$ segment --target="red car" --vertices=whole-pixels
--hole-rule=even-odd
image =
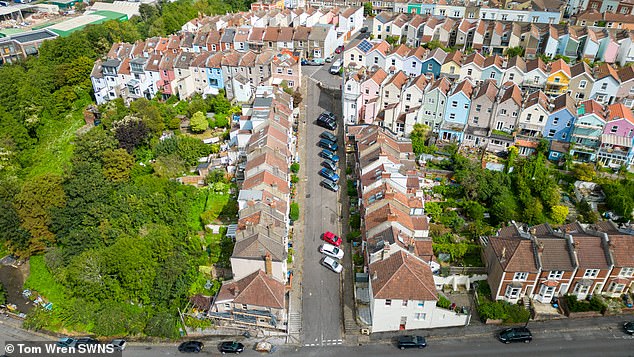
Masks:
[[[341,46],[339,46],[335,49],[335,53],[338,54],[340,54],[342,51],[343,53],[344,47],[342,44]]]
[[[323,235],[323,240],[333,245],[338,247],[341,245],[342,241],[340,237],[329,231],[326,231]]]

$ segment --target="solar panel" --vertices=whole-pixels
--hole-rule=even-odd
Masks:
[[[373,46],[371,43],[364,39],[358,46],[359,49],[365,53],[367,53]]]

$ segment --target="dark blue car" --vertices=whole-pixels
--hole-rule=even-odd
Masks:
[[[338,155],[327,149],[323,149],[319,154],[322,158],[331,160],[335,162],[335,163],[339,161],[339,159]]]
[[[333,171],[327,168],[322,168],[319,173],[322,176],[334,182],[337,182],[339,179],[339,175],[337,174]]]

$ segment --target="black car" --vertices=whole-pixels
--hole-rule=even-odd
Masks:
[[[99,344],[99,341],[93,338],[89,337],[81,337],[83,338],[78,338],[75,342],[74,347],[78,347],[81,345],[92,345]]]
[[[634,321],[628,321],[630,322],[625,322],[623,326],[625,332],[631,335],[634,335]]]
[[[204,346],[202,342],[196,341],[186,341],[179,345],[178,349],[180,352],[189,353],[197,353],[201,352]]]
[[[229,353],[233,353],[238,354],[244,351],[244,345],[241,343],[234,341],[226,341],[221,343],[220,347],[220,351],[222,354]]]
[[[360,30],[361,33],[365,33],[368,32],[368,27],[362,27]]]
[[[320,116],[317,120],[317,125],[330,130],[335,130],[337,125],[335,120],[325,116]]]
[[[532,335],[529,329],[525,327],[516,327],[514,328],[510,328],[500,331],[498,335],[499,340],[507,344],[513,342],[523,342],[528,343],[532,341]]]
[[[427,346],[425,338],[422,336],[405,335],[403,336],[398,337],[398,344],[397,344],[399,349],[413,348],[417,348],[421,349]]]
[[[329,132],[325,131],[320,134],[321,139],[322,138],[324,138],[329,140],[336,144],[337,141],[337,137],[333,134]]]

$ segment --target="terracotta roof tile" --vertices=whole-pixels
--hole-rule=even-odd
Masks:
[[[550,75],[554,74],[558,72],[562,72],[569,78],[571,78],[571,74],[569,65],[562,59],[559,59],[551,63],[551,68]]]
[[[243,304],[280,309],[285,308],[285,288],[284,284],[269,276],[261,270],[259,270],[237,281],[227,282],[223,284],[216,298],[216,302],[231,301],[237,304]]]
[[[375,299],[389,299],[430,301],[437,300],[437,294],[432,273],[429,266],[417,258],[402,251],[390,255],[388,258],[370,264],[369,268],[373,294]]]
[[[533,243],[532,240],[515,237],[489,237],[489,243],[495,254],[500,264],[505,271],[524,272],[537,272],[538,270]]]
[[[515,103],[519,106],[523,105],[522,104],[522,93],[518,86],[514,84],[512,84],[504,90],[501,100],[501,104],[502,103],[510,99],[513,99]]]
[[[573,236],[573,240],[575,244],[575,252],[576,250],[580,269],[582,268],[606,269],[610,266],[606,256],[606,252],[602,242],[602,238],[594,236],[582,235],[580,236]]]
[[[631,123],[634,124],[634,115],[632,112],[632,110],[621,103],[615,103],[607,107],[607,116],[606,118],[608,121],[618,119],[624,118]],[[631,253],[634,254],[634,251]]]

